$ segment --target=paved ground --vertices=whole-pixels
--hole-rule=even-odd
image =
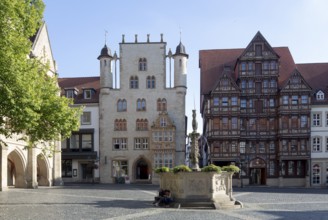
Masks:
[[[323,219],[328,220],[328,189],[273,188],[266,187],[256,188],[234,188],[234,197],[244,203],[244,209],[222,211],[218,210],[199,210],[164,208],[152,207],[152,199],[157,192],[158,186],[148,185],[120,185],[110,184],[106,185],[98,184],[94,185],[78,184],[61,187],[32,189],[10,189],[4,192],[0,192],[0,220],[27,219],[41,220],[80,219],[136,219],[140,220],[181,219],[195,220],[218,219],[230,220],[241,219],[259,220],[266,219],[295,219],[318,220]]]

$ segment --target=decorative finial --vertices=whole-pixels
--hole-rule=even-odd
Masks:
[[[179,28],[180,38],[180,42],[181,44],[182,34],[182,30],[180,25]]]
[[[107,36],[108,32],[109,31],[105,30],[105,45],[107,45]]]

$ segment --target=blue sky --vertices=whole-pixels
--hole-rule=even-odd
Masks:
[[[188,84],[186,112],[189,119],[188,132],[191,132],[191,111],[195,105],[198,115],[198,130],[201,131],[202,124],[199,112],[199,77],[200,73],[198,59],[199,50],[208,49],[239,48],[245,48],[259,30],[273,47],[288,46],[296,63],[328,62],[328,1],[324,0],[206,0],[199,1],[175,0],[156,1],[146,0],[121,0],[117,1],[103,0],[86,1],[82,0],[45,0],[46,8],[44,15],[50,37],[53,54],[57,62],[59,77],[66,77],[99,76],[99,64],[97,58],[105,41],[105,30],[108,30],[107,44],[113,52],[118,51],[118,47],[124,33],[126,42],[134,42],[134,35],[138,34],[138,41],[146,41],[146,36],[150,33],[150,41],[159,41],[162,32],[168,48],[172,48],[173,53],[180,40],[180,29],[182,41],[189,55],[188,68]]]

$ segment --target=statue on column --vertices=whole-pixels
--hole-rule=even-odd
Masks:
[[[197,133],[197,127],[196,114],[196,110],[192,110],[192,118],[193,116],[192,122],[193,132],[189,134],[189,136],[191,139],[191,149],[190,158],[191,166],[192,170],[197,171],[199,171],[200,170],[199,165],[199,156],[200,156],[199,152],[199,148],[198,143],[199,133]]]

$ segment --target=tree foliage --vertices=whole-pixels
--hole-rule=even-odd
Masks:
[[[38,58],[33,58],[29,57],[32,45],[31,38],[35,34],[42,24],[43,20],[44,3],[40,0],[1,0],[0,3],[0,95],[0,135],[9,136],[14,133],[24,133],[28,138],[29,143],[35,143],[39,141],[48,141],[57,140],[61,135],[63,138],[70,136],[72,130],[78,129],[81,110],[77,108],[70,108],[71,100],[59,96],[60,92],[57,82],[56,76],[50,76],[47,74],[49,69],[48,65],[42,64]]]

